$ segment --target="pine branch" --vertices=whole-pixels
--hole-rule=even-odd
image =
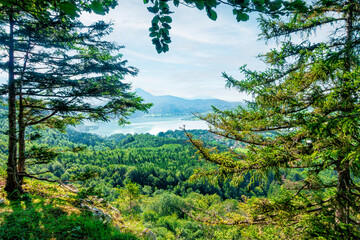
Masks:
[[[36,121],[30,122],[28,122],[24,125],[28,126],[31,126],[36,125],[49,119],[54,116],[59,112],[57,111],[55,111],[53,112],[47,116],[42,118],[43,119],[40,119]]]

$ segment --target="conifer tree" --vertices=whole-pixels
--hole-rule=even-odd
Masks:
[[[9,73],[9,82],[5,87],[9,103],[9,151],[7,184],[5,188],[10,197],[22,192],[21,181],[18,171],[24,172],[25,148],[25,127],[45,122],[57,127],[62,127],[68,123],[74,123],[80,119],[107,120],[111,117],[120,117],[122,123],[127,115],[135,110],[145,110],[150,106],[141,104],[141,99],[129,92],[130,86],[122,81],[125,74],[136,74],[136,69],[125,66],[126,61],[121,60],[121,54],[114,55],[120,48],[113,44],[102,40],[102,37],[108,34],[111,26],[101,22],[88,27],[75,20],[81,10],[103,14],[116,5],[116,1],[111,0],[101,3],[97,0],[91,1],[45,1],[35,0],[26,2],[8,1],[1,1],[2,43],[8,53],[9,60],[8,64],[2,64],[2,68]],[[18,94],[19,111],[18,120],[19,139],[16,136],[17,131],[16,122],[16,108],[15,103]],[[17,156],[17,140],[19,144],[19,156]],[[97,99],[97,103],[91,103],[91,99]],[[24,116],[25,111],[32,114]]]
[[[120,48],[113,44],[100,39],[110,31],[110,25],[102,22],[89,26],[84,26],[78,23],[70,30],[63,31],[50,28],[40,34],[31,27],[25,31],[32,35],[30,46],[44,49],[36,57],[32,54],[22,72],[23,79],[19,81],[21,85],[19,91],[19,171],[29,177],[22,167],[25,161],[25,139],[24,135],[26,127],[40,124],[62,129],[68,124],[74,124],[80,120],[85,119],[96,121],[106,121],[113,117],[118,118],[121,123],[125,123],[127,115],[136,110],[145,111],[149,105],[141,104],[141,99],[129,92],[130,84],[122,82],[123,76],[127,74],[135,75],[138,71],[134,68],[125,66],[126,62],[121,59],[121,55],[115,55],[111,52],[117,52]],[[98,102],[90,103],[95,97]],[[51,32],[56,32],[56,36],[51,36]],[[47,158],[47,154],[43,154],[41,158]],[[44,63],[48,67],[45,72]],[[38,159],[41,163],[44,159]]]
[[[276,39],[280,43],[280,47],[262,55],[262,60],[270,66],[264,71],[251,71],[244,66],[240,69],[245,78],[239,81],[226,74],[227,86],[252,95],[254,100],[248,103],[247,107],[224,111],[216,110],[202,118],[210,124],[210,131],[217,135],[247,144],[246,152],[229,151],[219,152],[206,148],[203,143],[188,136],[203,158],[218,165],[219,169],[199,175],[232,176],[234,180],[239,180],[247,173],[251,173],[254,177],[265,178],[271,173],[275,173],[278,179],[288,190],[282,195],[274,199],[259,199],[253,202],[246,217],[242,216],[238,219],[234,219],[226,224],[277,224],[290,225],[304,236],[312,238],[321,236],[333,239],[354,239],[360,236],[358,229],[360,204],[359,161],[359,110],[359,91],[360,69],[359,65],[360,35],[360,2],[356,0],[343,1],[329,0],[327,1],[294,1],[302,7],[282,17],[270,18],[263,15],[260,19],[261,37],[266,40]],[[284,176],[297,170],[303,177],[298,181],[292,182]],[[321,36],[315,38],[315,32]]]

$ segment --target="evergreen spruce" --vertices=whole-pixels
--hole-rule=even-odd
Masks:
[[[84,119],[106,121],[113,117],[118,118],[121,123],[125,122],[126,116],[137,109],[144,111],[150,106],[142,104],[140,98],[129,92],[130,84],[123,82],[124,75],[129,74],[136,75],[137,69],[125,66],[126,62],[121,59],[121,54],[116,53],[122,48],[101,39],[111,31],[110,25],[100,22],[90,26],[85,26],[75,19],[81,10],[92,11],[103,14],[115,5],[115,1],[105,1],[103,5],[90,1],[85,3],[77,2],[66,4],[64,2],[30,1],[26,3],[19,2],[3,3],[2,8],[2,43],[8,51],[9,63],[1,65],[2,69],[9,72],[9,83],[2,92],[8,94],[9,122],[9,152],[7,184],[5,188],[9,196],[16,196],[22,192],[21,184],[23,176],[31,176],[25,172],[25,161],[28,156],[34,156],[41,162],[46,162],[53,153],[46,154],[43,150],[47,148],[35,148],[36,154],[26,154],[25,145],[25,128],[42,123],[48,126],[62,129],[68,124],[75,124]],[[18,115],[16,118],[16,100],[18,104]],[[34,9],[32,4],[39,4],[38,8]]]
[[[290,226],[300,232],[303,237],[322,237],[334,239],[354,239],[360,236],[358,229],[360,201],[359,166],[359,81],[360,77],[359,56],[360,2],[356,0],[342,1],[295,1],[302,7],[282,17],[274,18],[262,16],[260,20],[261,37],[266,40],[274,39],[280,42],[280,48],[272,50],[261,57],[270,66],[264,71],[250,71],[245,66],[240,69],[245,77],[239,81],[226,74],[227,86],[252,95],[254,100],[248,103],[246,108],[239,107],[230,111],[215,110],[214,113],[201,117],[211,125],[210,131],[215,134],[247,144],[246,151],[240,153],[235,151],[217,152],[207,148],[199,140],[190,139],[203,158],[218,165],[219,169],[201,175],[232,176],[234,180],[240,180],[246,173],[250,173],[255,177],[266,179],[269,173],[273,173],[287,190],[278,198],[253,201],[246,218],[233,219],[232,224],[279,224]],[[302,179],[292,182],[285,176],[295,172],[301,173]]]

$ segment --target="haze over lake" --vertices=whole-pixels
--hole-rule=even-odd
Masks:
[[[186,120],[189,118],[179,117],[142,117],[140,118],[136,118],[130,119],[131,124],[123,126],[119,126],[117,122],[113,121],[105,123],[86,123],[78,127],[77,126],[77,130],[96,134],[106,136],[119,133],[126,134],[131,133],[129,134],[149,133],[155,135],[161,132],[165,132],[168,130],[179,130],[180,128],[185,126],[186,129],[207,129],[208,127],[207,122],[200,120]]]
[[[208,129],[208,124],[204,121],[195,118],[193,114],[196,113],[207,113],[213,111],[212,105],[222,110],[234,108],[239,105],[244,105],[244,102],[229,102],[213,98],[207,99],[186,99],[170,95],[156,96],[141,89],[136,89],[137,95],[144,99],[144,103],[152,103],[153,105],[147,113],[139,112],[134,113],[130,121],[132,123],[124,126],[119,126],[116,120],[105,123],[97,123],[85,122],[84,125],[77,126],[77,130],[85,132],[98,134],[104,136],[120,133],[124,134],[147,133],[155,135],[161,132],[165,132],[169,130],[178,130],[185,126],[186,129]]]
[[[138,88],[136,91],[137,95],[143,99],[145,103],[152,103],[153,105],[147,113],[141,112],[137,112],[128,120],[132,123],[124,126],[119,126],[116,120],[105,123],[97,123],[85,122],[84,125],[77,126],[77,130],[90,133],[94,133],[99,135],[106,136],[119,133],[126,134],[130,133],[132,134],[149,133],[155,135],[161,132],[165,132],[169,130],[178,130],[185,126],[186,129],[208,129],[208,124],[204,121],[195,118],[193,114],[200,113],[205,114],[213,111],[212,105],[221,110],[236,108],[239,105],[244,105],[244,102],[229,102],[213,98],[197,99],[186,99],[169,95],[157,96]]]

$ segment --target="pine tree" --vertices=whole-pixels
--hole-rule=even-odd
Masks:
[[[127,74],[135,75],[138,71],[134,68],[125,66],[126,62],[121,59],[121,55],[111,54],[121,49],[112,43],[100,40],[108,32],[111,25],[99,22],[91,26],[83,26],[78,22],[71,31],[67,30],[61,34],[61,30],[46,29],[47,33],[42,32],[40,35],[32,28],[25,30],[30,34],[37,33],[32,38],[32,47],[42,47],[43,51],[35,57],[32,55],[27,62],[27,66],[22,73],[23,78],[21,82],[22,85],[19,94],[19,164],[25,163],[25,157],[20,151],[20,144],[25,142],[24,135],[25,127],[40,124],[62,129],[68,124],[74,124],[80,120],[85,119],[96,121],[106,121],[113,117],[118,118],[121,123],[125,123],[127,115],[136,110],[145,111],[149,105],[141,104],[141,99],[129,92],[130,84],[122,82],[123,76]],[[21,109],[25,110],[26,122],[20,127],[22,111]],[[57,32],[56,36],[51,36],[50,32]],[[100,102],[90,103],[95,98]],[[44,63],[48,68],[45,72]],[[19,168],[19,173],[25,170]],[[40,65],[42,72],[38,69]],[[22,152],[26,149],[22,147]]]
[[[81,10],[92,11],[103,14],[116,5],[116,1],[106,1],[102,4],[97,0],[84,2],[44,1],[37,1],[2,3],[2,43],[8,51],[9,63],[1,66],[4,70],[9,72],[9,83],[4,91],[8,94],[9,122],[9,151],[7,183],[5,189],[10,195],[15,197],[22,192],[21,184],[22,178],[17,171],[25,172],[25,127],[43,123],[62,129],[66,124],[73,124],[82,119],[100,120],[105,121],[112,117],[118,117],[122,123],[125,117],[130,113],[136,110],[145,110],[150,106],[141,104],[142,99],[129,92],[130,85],[122,82],[124,74],[136,74],[136,69],[125,66],[126,61],[121,60],[121,54],[113,55],[121,48],[101,39],[110,32],[110,25],[100,22],[91,26],[84,26],[75,19]],[[18,95],[18,120],[19,138],[15,137],[17,133],[16,120],[16,101]],[[17,158],[17,140],[19,144],[19,155]],[[98,99],[96,103],[88,102],[94,99]],[[33,9],[34,4],[38,7]]]
[[[359,91],[360,69],[359,65],[360,35],[360,2],[356,0],[343,1],[329,0],[327,1],[295,1],[302,7],[282,17],[274,18],[264,16],[260,17],[261,37],[267,40],[274,39],[281,43],[280,48],[272,50],[262,56],[263,61],[270,66],[264,71],[251,71],[244,66],[240,69],[245,79],[239,81],[226,74],[227,86],[252,95],[254,100],[248,103],[247,107],[224,111],[216,110],[202,118],[210,124],[210,131],[217,135],[247,144],[246,152],[229,151],[219,152],[206,148],[203,143],[188,136],[203,158],[218,165],[218,169],[212,172],[200,173],[200,175],[232,176],[233,180],[240,180],[246,173],[250,173],[255,177],[266,179],[269,173],[275,173],[278,179],[288,190],[282,195],[274,199],[259,199],[252,204],[247,218],[234,219],[231,224],[277,224],[290,225],[310,238],[321,236],[334,239],[354,239],[360,236],[358,229],[360,204],[359,163],[359,110]],[[294,172],[301,173],[302,179],[292,182],[284,176]],[[313,37],[315,33],[322,35],[321,39]]]

